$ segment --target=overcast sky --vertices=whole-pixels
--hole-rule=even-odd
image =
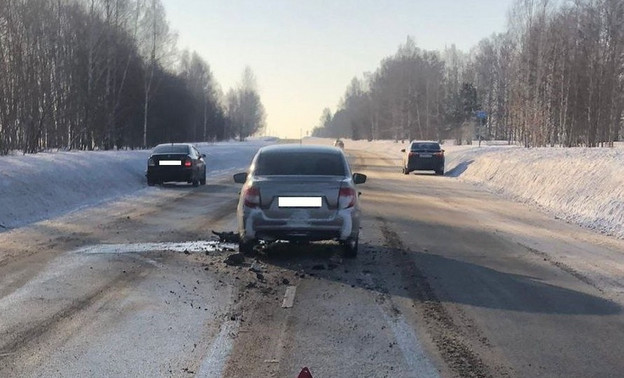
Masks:
[[[393,54],[410,34],[420,48],[440,51],[454,43],[461,50],[467,51],[481,39],[505,30],[508,10],[513,0],[305,0],[163,0],[171,26],[179,34],[178,47],[196,51],[207,60],[215,77],[225,92],[239,82],[245,65],[250,65],[256,76],[261,97],[267,113],[267,126],[270,133],[282,137],[298,137],[317,125],[323,108],[328,107],[334,112],[351,78],[375,70],[383,58]]]

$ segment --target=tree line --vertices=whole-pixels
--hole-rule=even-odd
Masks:
[[[251,70],[246,68],[240,85],[224,96],[206,61],[195,52],[177,52],[175,34],[170,29],[161,0],[2,0],[0,4],[0,155],[15,150],[31,153],[51,148],[85,149],[144,148],[163,142],[208,141],[237,137],[243,139],[264,128],[264,112]]]
[[[453,138],[459,141],[469,141],[474,138],[505,140],[529,146],[591,146],[608,145],[622,138],[622,122],[624,114],[624,2],[620,0],[579,0],[561,3],[550,0],[517,0],[510,10],[507,31],[484,39],[466,54],[452,46],[440,52],[420,50],[410,37],[394,55],[384,59],[375,72],[351,80],[335,114],[325,108],[313,135],[331,137],[415,139],[434,139]]]

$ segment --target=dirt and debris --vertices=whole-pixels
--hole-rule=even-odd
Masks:
[[[218,237],[220,242],[227,243],[239,243],[240,239],[238,233],[232,232],[219,232],[212,230],[212,233]]]
[[[256,261],[255,262],[254,261],[249,269],[251,272],[258,273],[263,273],[265,268]]]
[[[244,263],[245,259],[245,256],[241,253],[236,253],[229,255],[224,261],[224,263],[230,266],[240,266]]]

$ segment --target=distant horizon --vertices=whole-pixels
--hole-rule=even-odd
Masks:
[[[347,0],[343,1],[293,2],[282,0],[260,3],[249,0],[207,3],[201,0],[186,0],[181,7],[179,0],[163,0],[171,28],[179,34],[178,49],[196,51],[207,61],[216,80],[224,93],[239,83],[245,66],[249,65],[255,74],[261,99],[266,109],[267,133],[284,138],[298,138],[305,135],[318,125],[323,109],[328,107],[334,114],[347,86],[353,77],[361,78],[365,72],[374,72],[384,58],[394,54],[410,35],[420,49],[441,51],[453,45],[466,53],[483,39],[506,30],[508,10],[514,0],[487,0],[469,4],[463,1],[441,0],[434,4],[426,1],[392,1],[381,4],[370,0],[365,1]]]

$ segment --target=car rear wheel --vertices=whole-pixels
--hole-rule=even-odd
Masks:
[[[343,245],[344,252],[344,256],[347,258],[355,258],[357,255],[358,251],[359,237],[357,236],[354,238],[350,238],[345,241]]]
[[[147,180],[147,185],[150,186],[155,186],[156,182],[152,180],[148,179]]]
[[[256,246],[257,242],[258,241],[251,239],[253,240],[245,241],[240,241],[239,244],[239,252],[245,255],[253,255],[254,253],[254,247]]]
[[[435,171],[436,175],[444,175],[444,171],[443,169],[441,170],[437,170]]]
[[[403,174],[407,175],[409,174],[409,170],[405,167],[403,167],[402,172]]]
[[[202,185],[206,185],[206,170],[204,169],[202,178],[200,180],[200,184]]]

